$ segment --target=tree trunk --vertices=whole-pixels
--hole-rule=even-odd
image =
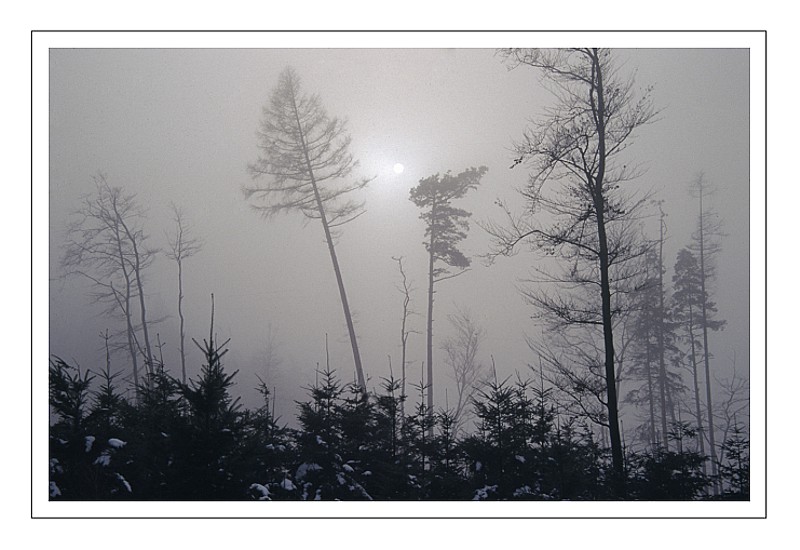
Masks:
[[[655,407],[654,392],[652,378],[652,363],[650,354],[651,352],[651,347],[649,341],[646,344],[646,356],[648,397],[649,405],[650,427],[650,438],[651,448],[655,449],[657,442],[655,428]]]
[[[618,401],[615,382],[614,345],[612,327],[612,317],[608,258],[608,253],[602,211],[598,217],[598,229],[600,237],[600,261],[603,331],[605,351],[605,374],[606,380],[608,417],[612,451],[612,460],[615,473],[618,477],[618,487],[620,491],[624,491],[624,473],[622,443],[618,412]]]
[[[429,420],[429,434],[432,438],[433,432],[433,392],[434,388],[433,379],[433,340],[432,342],[433,322],[434,284],[434,270],[435,256],[434,252],[435,234],[435,201],[431,208],[431,228],[429,256],[429,270],[428,277],[429,281],[428,296],[427,325],[427,413]]]
[[[401,327],[401,380],[400,409],[401,423],[405,424],[406,377],[407,343],[409,334],[406,328],[409,312],[410,297],[409,290],[405,273],[403,269],[402,261],[402,257],[395,258],[398,262],[400,272],[403,279],[403,291],[404,295],[403,310],[403,315]]]
[[[592,84],[596,86],[595,90],[597,101],[595,112],[595,119],[598,135],[598,167],[593,190],[599,245],[599,263],[601,283],[602,318],[605,355],[605,371],[609,430],[611,442],[612,460],[615,476],[614,487],[619,498],[625,495],[624,461],[618,411],[618,401],[615,380],[615,361],[612,317],[608,245],[605,224],[605,201],[603,190],[606,157],[605,138],[605,105],[602,72],[596,47],[593,51],[593,75]]]
[[[145,300],[141,272],[141,259],[135,236],[127,226],[116,208],[116,201],[114,204],[115,214],[118,220],[129,240],[133,249],[134,263],[132,267],[139,296],[140,316],[145,343],[146,361],[146,366],[149,372],[153,371],[152,351],[149,338],[148,327],[146,316]]]
[[[405,410],[406,388],[406,358],[407,336],[404,329],[406,320],[404,315],[403,324],[403,334],[401,356],[402,361],[401,370],[401,376],[400,411],[402,422],[405,423]]]
[[[718,471],[715,440],[713,412],[710,369],[710,361],[708,345],[708,329],[707,306],[706,277],[704,251],[704,224],[703,201],[703,189],[700,185],[699,196],[700,212],[699,223],[700,271],[701,293],[701,309],[703,336],[704,359],[706,386],[709,443],[712,471],[712,475],[716,478]],[[714,496],[719,495],[719,487],[716,481],[712,484]]]
[[[689,305],[689,333],[691,344],[691,360],[693,379],[695,403],[695,415],[698,428],[698,450],[701,455],[705,455],[704,442],[704,432],[701,408],[699,383],[696,356],[693,316],[693,311],[691,303]],[[706,475],[706,461],[703,459],[702,468],[703,475]]]
[[[126,282],[124,311],[126,322],[126,327],[128,347],[131,356],[135,394],[138,395],[139,380],[138,379],[138,356],[137,347],[135,344],[135,337],[133,323],[131,317],[130,307],[131,297],[131,288],[132,284],[122,248],[121,237],[118,226],[114,226],[114,234],[117,246],[117,253],[119,256],[120,264],[124,278]]]
[[[661,411],[662,443],[664,449],[669,451],[669,443],[667,421],[667,378],[665,362],[664,329],[664,299],[663,276],[663,247],[664,237],[663,230],[664,226],[663,219],[663,210],[661,214],[659,248],[659,261],[658,265],[659,281],[659,306],[657,332],[658,342],[659,366],[659,382]]]
[[[152,352],[149,338],[148,327],[146,316],[145,300],[144,296],[143,285],[140,269],[140,260],[138,251],[135,248],[135,264],[134,271],[139,297],[140,311],[140,315],[145,343],[147,366],[150,372],[153,373],[153,367]]]
[[[138,375],[138,356],[136,346],[134,342],[134,330],[130,314],[130,295],[129,284],[126,293],[125,301],[126,307],[125,313],[126,323],[126,328],[128,347],[131,356],[133,372],[134,387],[138,388],[139,384]]]
[[[185,321],[182,309],[183,292],[182,289],[182,262],[179,255],[177,262],[178,266],[178,312],[180,323],[180,351],[181,361],[182,383],[186,385],[186,367],[185,344]]]
[[[344,314],[351,344],[358,383],[363,392],[367,391],[365,379],[364,375],[353,322],[347,298],[342,276],[329,227],[325,215],[324,210],[317,186],[312,175],[312,180],[315,196],[319,210],[337,282]]]
[[[312,186],[318,210],[324,231],[336,278],[353,354],[355,367],[358,383],[363,392],[367,391],[360,355],[350,310],[342,277],[330,230],[310,159],[308,155],[308,150],[294,96],[292,96],[292,104],[298,129],[298,133]]]

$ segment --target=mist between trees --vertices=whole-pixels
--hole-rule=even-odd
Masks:
[[[264,107],[256,135],[258,156],[246,169],[252,180],[240,197],[269,226],[280,215],[298,216],[308,223],[292,239],[323,238],[331,272],[314,272],[314,278],[334,280],[353,364],[332,364],[327,334],[302,335],[307,342],[324,342],[324,357],[313,366],[314,382],[302,388],[289,387],[276,335],[270,327],[259,362],[258,406],[247,408],[233,392],[239,371],[226,369],[226,354],[236,343],[218,341],[214,314],[227,306],[211,295],[209,321],[185,317],[185,276],[216,261],[205,249],[206,236],[185,208],[172,203],[172,225],[161,251],[148,231],[147,200],[115,185],[111,174],[97,173],[94,190],[72,214],[60,266],[64,275],[84,281],[108,328],[101,336],[105,364],[82,366],[53,354],[50,366],[50,499],[219,500],[619,500],[749,499],[749,376],[732,365],[718,366],[727,351],[714,349],[714,335],[726,328],[715,299],[716,267],[725,234],[712,202],[715,186],[703,173],[684,183],[695,229],[674,258],[664,252],[671,235],[666,201],[642,183],[646,175],[634,152],[642,129],[670,117],[657,106],[654,87],[634,81],[634,71],[620,65],[610,49],[580,48],[556,50],[500,50],[496,59],[512,72],[532,71],[551,94],[551,103],[513,144],[510,170],[530,175],[513,199],[498,199],[486,219],[471,223],[468,197],[496,173],[485,166],[448,166],[419,180],[407,197],[420,212],[419,243],[399,256],[387,255],[397,267],[394,285],[396,330],[386,349],[388,371],[363,361],[356,304],[360,287],[347,284],[364,266],[344,261],[337,248],[348,224],[369,213],[362,195],[375,178],[361,176],[346,119],[329,115],[320,96],[305,90],[298,70],[283,69]],[[494,325],[472,307],[470,293],[452,291],[477,262],[489,272],[521,252],[531,261],[513,290],[530,308],[530,327],[526,327],[526,370],[510,376],[485,343]],[[148,289],[155,264],[173,263],[180,364],[165,363],[160,328],[177,321],[171,316],[153,317]],[[276,413],[276,394],[296,395],[290,419]],[[471,258],[463,243],[478,231],[489,245]],[[422,251],[427,259],[425,272],[411,273],[407,258]],[[454,313],[435,316],[440,300],[458,303]],[[186,340],[205,323],[211,325],[206,338]],[[195,365],[187,347],[200,351],[203,366]]]

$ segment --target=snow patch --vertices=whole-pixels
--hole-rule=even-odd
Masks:
[[[116,438],[110,438],[108,441],[109,446],[113,447],[114,448],[120,448],[126,445],[127,444],[126,442]]]
[[[288,491],[292,491],[296,490],[296,487],[290,479],[284,479],[281,484],[282,488]]]
[[[513,494],[514,497],[518,497],[526,495],[531,495],[534,493],[528,485],[522,487],[515,489],[515,490]]]
[[[115,473],[116,477],[124,486],[129,493],[133,492],[129,483],[121,474],[117,473]]]
[[[525,463],[526,461],[525,457],[520,455],[515,455],[515,459],[519,462],[521,463]]]
[[[299,466],[295,475],[295,479],[300,480],[304,479],[308,472],[312,471],[321,470],[321,466],[315,463],[304,463]]]
[[[90,452],[93,444],[96,438],[91,435],[89,435],[85,437],[85,452],[88,453]]]
[[[475,495],[472,500],[484,500],[488,499],[490,492],[496,492],[498,485],[493,485],[491,486],[484,486],[483,488],[475,490]]]
[[[108,467],[111,460],[110,456],[106,450],[101,455],[96,458],[93,464],[102,466],[103,467]]]
[[[270,500],[270,494],[269,489],[265,486],[257,483],[253,483],[249,488],[251,491],[260,493],[261,496],[257,500]]]
[[[342,469],[349,473],[353,473],[354,471],[354,469],[348,464],[343,464]]]
[[[52,481],[50,481],[49,486],[49,494],[50,498],[55,498],[59,496],[61,496],[61,492],[56,483]]]

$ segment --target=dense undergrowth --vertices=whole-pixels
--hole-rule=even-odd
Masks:
[[[627,451],[625,483],[614,483],[609,451],[582,420],[559,415],[548,391],[521,379],[488,383],[472,402],[476,428],[471,434],[457,429],[453,413],[443,410],[430,415],[423,401],[424,388],[416,386],[417,401],[402,404],[398,380],[384,379],[378,392],[365,394],[354,384],[343,384],[332,370],[322,371],[299,410],[297,430],[281,424],[270,411],[270,393],[265,384],[259,388],[264,402],[255,410],[244,409],[229,393],[236,373],[227,373],[223,366],[224,348],[208,340],[203,347],[206,362],[199,377],[184,385],[157,366],[145,378],[132,400],[124,398],[109,367],[103,372],[83,372],[54,356],[50,364],[50,500],[59,500],[465,500],[686,500],[710,498],[749,499],[748,440],[738,428],[725,443],[717,479],[705,473],[708,459],[694,451],[693,432],[687,424],[674,427],[675,450]],[[719,496],[710,497],[715,483]]]

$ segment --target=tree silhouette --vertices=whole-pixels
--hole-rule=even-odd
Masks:
[[[710,299],[710,284],[714,277],[714,257],[720,250],[718,238],[722,236],[721,225],[712,209],[703,201],[713,192],[701,172],[690,186],[690,191],[698,200],[697,230],[692,236],[693,241],[689,248],[696,254],[699,263],[700,319],[699,327],[702,332],[702,347],[705,372],[708,430],[707,434],[711,456],[712,473],[715,477],[718,473],[718,466],[712,397],[711,354],[709,348],[708,336],[709,330],[722,330],[726,322],[713,319],[717,307]],[[712,487],[715,495],[719,494],[720,489],[718,483],[714,483]]]
[[[319,219],[323,227],[338,287],[353,354],[358,383],[365,390],[366,385],[353,322],[341,271],[334,246],[334,230],[364,213],[363,204],[344,198],[349,194],[364,187],[371,180],[366,178],[347,180],[358,164],[349,151],[351,140],[346,131],[344,120],[328,116],[317,95],[303,95],[299,77],[290,66],[280,74],[278,85],[273,90],[269,104],[264,107],[258,138],[259,158],[247,168],[254,179],[269,178],[264,184],[244,188],[245,197],[254,201],[253,207],[267,218],[282,212],[298,211],[309,219]]]
[[[182,210],[174,204],[170,204],[173,213],[174,233],[168,236],[169,242],[169,249],[166,253],[168,257],[176,262],[178,270],[178,302],[177,306],[180,323],[180,336],[181,380],[183,384],[187,384],[186,369],[185,332],[185,319],[182,306],[184,296],[183,291],[183,264],[184,260],[198,253],[203,247],[202,241],[192,235],[184,214]]]
[[[452,410],[452,416],[453,430],[456,435],[460,434],[469,415],[469,407],[475,394],[481,387],[486,380],[485,369],[479,358],[478,353],[486,333],[469,311],[464,310],[448,316],[454,335],[445,339],[441,344],[441,348],[445,353],[445,364],[449,367],[451,376],[456,386],[456,402]]]
[[[78,275],[87,279],[93,284],[93,297],[106,307],[105,314],[124,317],[126,346],[131,358],[134,383],[138,387],[138,356],[143,354],[147,370],[152,372],[153,358],[150,340],[144,288],[145,274],[155,258],[156,251],[146,245],[148,237],[143,228],[144,213],[134,195],[125,193],[121,187],[112,187],[102,173],[94,177],[96,194],[84,197],[82,206],[74,212],[74,218],[69,227],[62,265],[68,275]],[[138,304],[138,325],[136,308]]]
[[[476,188],[481,179],[488,169],[483,166],[479,168],[470,168],[456,175],[452,175],[449,171],[444,175],[436,174],[420,180],[418,185],[410,190],[410,200],[423,211],[419,216],[426,224],[425,234],[427,238],[424,244],[429,255],[428,284],[427,337],[427,399],[428,413],[433,415],[433,321],[434,287],[436,283],[457,276],[469,267],[471,261],[456,247],[465,237],[469,227],[467,220],[472,214],[465,210],[452,206],[452,201],[464,197],[469,190]],[[453,274],[449,271],[449,266],[461,270]]]
[[[532,169],[529,185],[521,192],[527,203],[525,215],[514,215],[505,207],[507,222],[486,227],[494,235],[496,248],[491,255],[509,255],[522,243],[527,242],[552,255],[559,254],[563,260],[564,273],[544,275],[542,282],[559,287],[554,292],[535,290],[526,297],[550,317],[556,330],[568,327],[599,328],[602,332],[601,357],[605,390],[605,404],[618,492],[624,493],[624,463],[618,406],[614,333],[614,322],[620,311],[621,285],[629,285],[638,275],[631,262],[645,252],[637,242],[636,213],[646,199],[625,191],[625,184],[639,173],[616,159],[628,146],[635,130],[654,118],[649,88],[637,99],[634,95],[633,80],[621,78],[610,50],[593,48],[551,50],[529,49],[508,49],[501,52],[513,68],[522,65],[538,69],[544,80],[550,84],[557,100],[545,119],[533,126],[515,146],[516,155],[513,166],[528,164]]]

